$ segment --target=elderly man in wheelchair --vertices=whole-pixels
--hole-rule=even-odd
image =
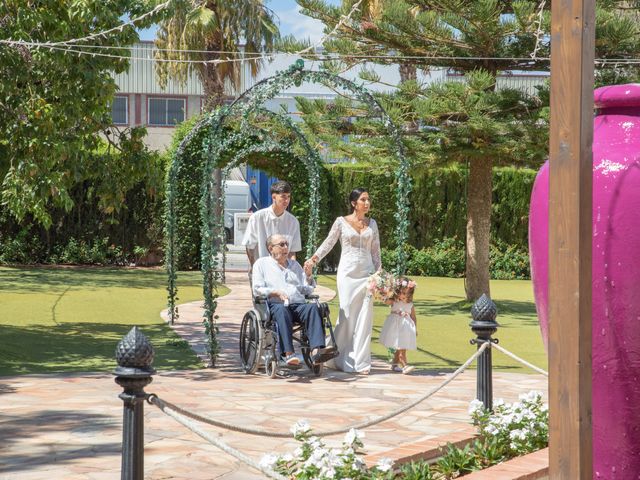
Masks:
[[[317,296],[311,296],[316,302],[306,303],[315,288],[315,280],[306,274],[298,262],[288,258],[289,251],[287,237],[280,235],[272,235],[267,240],[267,246],[270,256],[258,259],[252,267],[252,288],[255,304],[266,303],[269,322],[265,329],[263,323],[259,326],[259,330],[270,330],[275,339],[256,339],[263,350],[272,341],[272,352],[277,343],[278,349],[279,363],[295,368],[301,363],[301,357],[295,353],[293,342],[294,338],[300,342],[310,368],[321,366],[326,361],[336,356],[337,352],[335,347],[325,345],[325,320],[331,330],[327,307],[318,303]],[[241,332],[241,354],[243,350],[243,337]],[[260,336],[265,336],[265,332],[261,331]],[[246,331],[243,320],[243,333]],[[295,332],[300,332],[296,338]]]

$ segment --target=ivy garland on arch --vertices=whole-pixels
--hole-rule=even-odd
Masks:
[[[171,324],[178,318],[177,300],[176,241],[176,196],[177,176],[182,166],[185,149],[203,129],[207,133],[200,147],[206,162],[202,177],[200,207],[201,229],[201,261],[203,276],[203,290],[205,301],[204,323],[208,340],[211,361],[214,365],[219,349],[217,338],[217,285],[220,280],[220,272],[217,267],[219,252],[224,256],[224,235],[223,216],[214,212],[223,212],[224,187],[219,196],[215,194],[213,173],[216,168],[222,168],[223,184],[231,169],[253,154],[280,152],[301,160],[305,165],[309,174],[309,195],[310,199],[309,232],[306,248],[308,257],[316,247],[319,218],[320,195],[319,190],[319,170],[321,161],[317,151],[309,145],[307,138],[297,125],[286,115],[263,109],[264,102],[275,97],[279,92],[306,82],[319,83],[351,92],[355,98],[369,107],[373,115],[381,119],[393,143],[398,164],[396,171],[396,236],[398,240],[396,273],[401,274],[405,272],[406,254],[403,247],[408,238],[408,198],[411,188],[408,166],[399,130],[378,102],[365,87],[331,73],[305,70],[303,61],[299,60],[286,70],[259,82],[245,92],[233,103],[203,117],[186,136],[177,150],[168,173],[166,204],[166,265],[168,276],[168,308]],[[291,131],[304,153],[296,152],[292,143],[276,140],[251,126],[249,119],[256,114],[266,116],[281,123]],[[241,117],[240,129],[230,135],[223,128],[225,120]],[[235,153],[229,160],[227,153],[233,147]]]

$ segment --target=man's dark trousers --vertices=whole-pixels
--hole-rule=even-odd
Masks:
[[[315,303],[297,303],[286,306],[282,303],[268,302],[271,316],[277,327],[279,342],[280,353],[290,352],[294,352],[292,333],[293,323],[300,323],[304,325],[305,330],[311,350],[325,347],[325,334],[322,319],[318,308]]]

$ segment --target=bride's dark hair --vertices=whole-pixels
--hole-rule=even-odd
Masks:
[[[368,190],[364,188],[360,187],[359,187],[357,188],[356,188],[350,193],[349,198],[350,213],[354,211],[355,209],[354,202],[358,202],[357,201],[363,193],[368,193]]]

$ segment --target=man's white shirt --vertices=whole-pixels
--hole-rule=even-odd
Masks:
[[[285,268],[281,267],[276,260],[269,256],[260,258],[254,263],[252,273],[252,281],[253,291],[255,295],[263,295],[267,296],[275,291],[280,291],[285,293],[288,297],[290,303],[305,303],[305,296],[313,292],[315,285],[315,281],[312,277],[309,281],[304,271],[298,262],[294,260],[288,259]],[[269,299],[274,302],[282,302],[279,298],[273,298]]]
[[[261,209],[251,215],[242,241],[242,245],[250,249],[258,248],[258,257],[265,257],[270,255],[266,245],[266,241],[269,236],[277,234],[285,237],[289,244],[289,251],[294,253],[301,251],[300,229],[298,220],[291,214],[287,211],[278,217],[274,212],[272,206]]]

